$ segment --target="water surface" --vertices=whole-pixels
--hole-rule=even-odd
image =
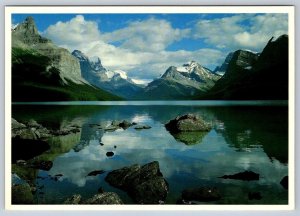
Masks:
[[[270,102],[262,101],[247,102],[201,101],[137,102],[75,102],[16,104],[12,105],[12,114],[14,118],[22,122],[33,118],[47,128],[63,128],[71,124],[78,124],[81,128],[81,132],[51,139],[51,150],[37,157],[44,160],[53,160],[53,166],[49,171],[33,170],[24,170],[39,187],[36,197],[38,203],[47,204],[63,203],[64,200],[74,194],[80,194],[85,198],[92,197],[101,186],[105,191],[116,191],[128,205],[133,202],[126,193],[107,184],[104,179],[108,172],[112,170],[135,164],[144,164],[155,160],[159,162],[161,171],[169,184],[170,190],[166,202],[173,205],[180,197],[181,191],[187,188],[206,186],[214,186],[220,189],[223,198],[214,204],[288,204],[288,193],[280,184],[280,180],[288,174],[288,108],[285,101]],[[173,136],[165,129],[164,124],[179,115],[189,113],[197,114],[213,125],[213,129],[207,133],[185,134],[181,136]],[[126,120],[140,124],[147,124],[153,128],[145,130],[135,130],[133,126],[125,130],[121,129],[111,132],[106,132],[96,127],[92,127],[91,124],[109,124],[114,120]],[[260,174],[260,181],[245,181],[218,178],[227,174],[233,174],[249,170]],[[248,192],[261,192],[262,200],[248,200]],[[95,170],[106,170],[104,174],[96,176],[87,176],[88,173]],[[58,174],[64,174],[57,181],[50,177]],[[114,157],[105,156],[108,151],[114,151]],[[98,142],[104,143],[102,147]]]

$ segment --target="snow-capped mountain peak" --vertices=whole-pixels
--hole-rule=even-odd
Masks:
[[[189,73],[193,72],[196,67],[201,67],[198,63],[194,61],[191,61],[187,63],[182,65],[181,67],[177,67],[176,70],[180,72],[184,72]]]
[[[123,79],[128,79],[127,73],[125,71],[119,70],[115,70],[114,72],[119,74]]]
[[[109,79],[113,78],[115,76],[119,76],[123,79],[127,80],[128,78],[127,73],[125,71],[119,70],[115,70],[113,71],[109,70],[105,72],[108,78]]]

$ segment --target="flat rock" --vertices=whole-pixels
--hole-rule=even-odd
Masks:
[[[103,170],[96,170],[94,171],[93,171],[87,174],[87,176],[94,176],[99,175],[105,173],[105,171]]]
[[[138,130],[147,129],[151,129],[151,126],[147,125],[137,125],[137,127],[136,125],[134,129]]]
[[[251,171],[243,171],[245,172],[236,173],[238,174],[229,175],[225,175],[219,178],[229,179],[242,180],[244,181],[259,180],[259,174],[256,173]]]

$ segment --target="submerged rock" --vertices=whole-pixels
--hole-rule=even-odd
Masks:
[[[85,201],[84,200],[84,204],[109,204],[123,204],[123,202],[117,194],[113,192],[104,192],[95,195],[91,198],[90,198]]]
[[[12,195],[11,199],[12,204],[33,204],[33,195],[30,188],[29,184],[21,184],[19,185],[13,185],[12,188],[11,195]]]
[[[147,125],[137,125],[134,129],[138,130],[147,129],[151,129],[151,126]]]
[[[168,191],[168,184],[162,175],[159,168],[159,164],[156,160],[152,162],[141,166],[136,164],[129,167],[125,167],[111,172],[107,175],[105,179],[109,184],[113,186],[121,189],[127,192],[137,203],[150,204],[158,204],[166,199]]]
[[[195,201],[201,202],[205,202],[216,201],[221,199],[221,194],[219,190],[217,188],[213,187],[202,187],[198,188],[194,188],[186,189],[183,191],[182,192],[182,199],[185,203],[186,201],[190,202]]]
[[[283,177],[283,178],[280,182],[281,185],[286,189],[288,189],[288,176],[287,176]]]
[[[256,173],[251,171],[243,171],[245,172],[236,173],[238,174],[229,175],[225,175],[219,178],[229,179],[233,179],[247,181],[255,180],[259,180],[259,174]]]
[[[201,143],[203,139],[207,134],[209,132],[190,131],[192,132],[185,132],[171,133],[171,134],[176,140],[181,142],[187,145],[193,145]]]
[[[105,171],[103,170],[96,170],[94,171],[93,171],[87,174],[87,176],[94,176],[99,175],[105,173]]]
[[[187,114],[185,115],[176,117],[175,119],[169,121],[165,126],[167,130],[174,133],[178,132],[197,131],[210,131],[212,128],[212,126],[204,121],[202,118],[193,114]]]

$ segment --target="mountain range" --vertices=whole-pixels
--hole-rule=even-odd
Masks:
[[[181,66],[171,66],[167,68],[163,75],[144,86],[140,85],[130,78],[125,71],[108,69],[103,66],[99,57],[89,57],[79,50],[75,50],[71,53],[66,49],[57,46],[50,40],[40,35],[32,17],[27,17],[24,22],[14,26],[11,31],[12,39],[12,101],[49,101],[72,100],[181,100],[191,99],[195,100],[199,99],[228,100],[288,99],[288,35],[283,35],[274,41],[272,37],[260,54],[249,50],[239,50],[229,53],[222,64],[212,71],[196,62],[191,61]]]

